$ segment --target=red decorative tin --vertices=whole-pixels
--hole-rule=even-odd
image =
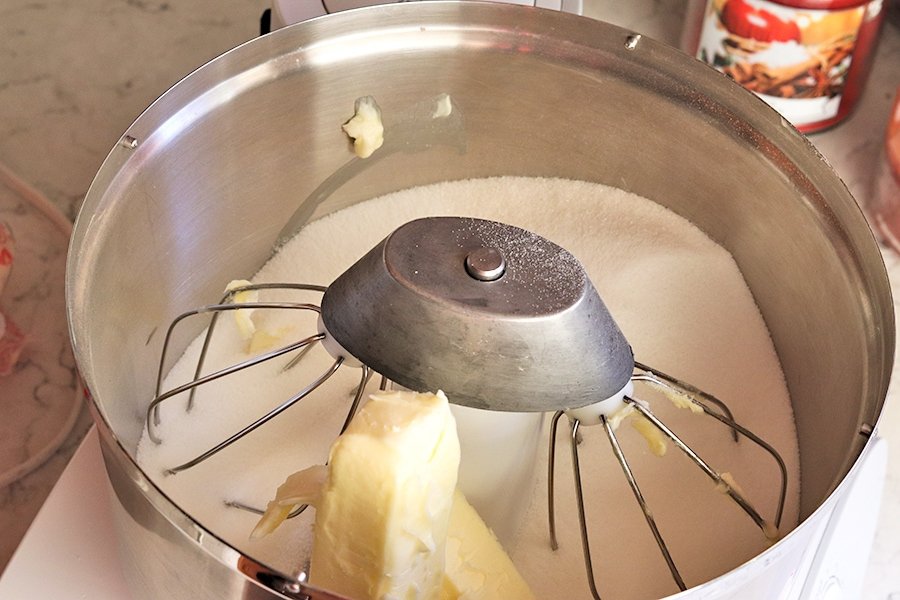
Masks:
[[[848,115],[858,100],[869,72],[877,39],[883,19],[885,0],[695,0],[688,16],[685,49],[718,69],[761,97],[803,132],[814,132],[837,124]]]

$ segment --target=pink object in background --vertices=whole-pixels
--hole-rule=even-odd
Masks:
[[[25,336],[16,324],[0,310],[0,376],[9,375],[12,371],[24,346]],[[6,224],[0,223],[0,294],[2,292],[10,273],[14,257],[14,240],[11,230]]]
[[[11,319],[0,311],[0,376],[10,375],[25,345],[25,335]]]
[[[0,223],[0,294],[1,296],[10,272],[14,256],[14,239],[11,231],[8,225],[4,223]],[[2,330],[0,330],[0,336],[2,336]]]
[[[871,223],[878,237],[895,251],[900,253],[900,87],[898,87],[893,106],[887,126],[879,174],[874,192],[873,202],[868,211]]]

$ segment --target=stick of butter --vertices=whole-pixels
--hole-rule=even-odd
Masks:
[[[317,508],[309,583],[360,600],[376,599],[497,600],[503,598],[532,599],[531,592],[496,538],[455,486],[459,460],[459,447],[455,424],[445,394],[419,394],[412,392],[384,392],[372,395],[332,447],[328,466],[316,465],[290,476],[280,487],[251,536],[258,539],[275,529],[297,505],[309,504]]]
[[[252,535],[257,538],[275,528],[297,504],[308,503],[317,508],[309,583],[357,599],[438,599],[443,579],[447,531],[459,464],[459,445],[455,424],[445,394],[419,394],[412,392],[384,392],[372,395],[331,448],[327,472],[318,495],[313,491],[322,473],[315,466],[296,475],[283,484]]]
[[[447,538],[445,573],[440,600],[529,600],[534,598],[530,589],[499,542],[461,492],[457,490],[454,496]]]
[[[394,392],[373,395],[333,446],[330,454],[328,475],[321,499],[317,505],[310,578],[312,584],[358,599],[407,598],[436,598],[443,576],[445,543],[459,463],[459,445],[454,421],[444,393],[430,394]]]

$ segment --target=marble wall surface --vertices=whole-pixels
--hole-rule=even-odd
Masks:
[[[3,0],[0,15],[0,158],[72,216],[104,157],[130,123],[154,99],[183,76],[210,59],[258,34],[258,20],[266,3],[262,0],[236,2],[129,0],[42,1]]]
[[[4,0],[0,5],[0,162],[40,192],[71,219],[75,215],[96,171],[123,131],[143,109],[179,79],[217,55],[259,34],[259,18],[266,4],[261,0],[222,3],[213,1],[93,0],[70,2],[62,0]],[[68,349],[63,298],[63,275],[67,239],[15,191],[0,183],[0,220],[9,222],[17,238],[19,252],[0,304],[31,336],[14,375],[0,379],[0,475],[46,446],[69,418],[76,386],[71,355]],[[84,409],[67,440],[45,464],[25,477],[0,489],[0,571],[4,566],[89,425],[90,419]]]

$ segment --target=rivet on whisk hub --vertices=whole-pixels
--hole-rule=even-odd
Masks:
[[[498,249],[489,247],[483,247],[475,250],[468,254],[465,260],[465,264],[466,270],[474,279],[487,282],[496,280],[504,275],[506,268],[506,261],[503,255]]]

